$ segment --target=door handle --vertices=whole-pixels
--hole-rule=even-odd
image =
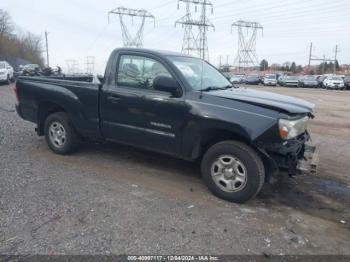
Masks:
[[[115,95],[111,95],[107,97],[107,100],[111,102],[112,103],[118,103],[119,102],[121,98],[119,96]]]

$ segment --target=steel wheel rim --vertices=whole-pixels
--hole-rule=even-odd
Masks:
[[[211,174],[212,178],[215,183],[222,191],[229,192],[236,192],[242,190],[245,186],[247,182],[247,171],[245,165],[236,157],[232,155],[223,155],[216,158],[211,167]]]
[[[64,126],[59,122],[55,121],[51,123],[49,127],[49,137],[51,142],[55,147],[60,148],[64,146],[66,142],[66,132]]]

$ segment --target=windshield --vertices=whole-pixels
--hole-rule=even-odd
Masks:
[[[286,79],[289,80],[298,80],[298,77],[294,76],[287,76]]]
[[[329,80],[340,81],[344,80],[340,77],[330,77]]]
[[[5,63],[0,63],[0,69],[4,69],[5,67]]]
[[[269,75],[264,77],[267,79],[276,79],[275,75]]]
[[[259,77],[255,75],[250,75],[252,76],[247,76],[247,80],[254,80],[259,79]]]
[[[231,87],[232,85],[218,70],[206,62],[200,59],[196,58],[188,57],[172,56],[168,56],[169,60],[176,66],[183,75],[193,90],[197,91],[211,88],[215,89],[215,88],[219,89],[224,88]]]
[[[315,76],[305,76],[304,79],[307,80],[315,80]]]

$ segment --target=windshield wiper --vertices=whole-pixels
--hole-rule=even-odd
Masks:
[[[223,90],[228,89],[233,87],[232,85],[228,85],[223,87],[211,86],[207,87],[203,89],[200,90],[203,92],[218,90]]]

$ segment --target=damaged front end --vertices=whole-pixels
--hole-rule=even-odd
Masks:
[[[278,126],[274,129],[275,133],[278,129],[280,139],[269,143],[265,142],[260,144],[259,149],[264,156],[266,166],[268,166],[268,172],[273,176],[285,170],[289,176],[293,176],[303,174],[317,174],[318,154],[318,150],[310,143],[311,139],[307,129],[307,124],[310,118],[313,118],[313,115],[309,114],[307,115],[284,119],[279,119]]]
[[[306,132],[293,139],[287,140],[280,144],[278,143],[269,145],[264,148],[265,154],[269,157],[267,158],[274,163],[270,163],[275,169],[282,170],[287,172],[289,176],[293,176],[303,174],[317,174],[318,155],[318,151],[315,146],[310,144],[310,135],[306,130]]]

